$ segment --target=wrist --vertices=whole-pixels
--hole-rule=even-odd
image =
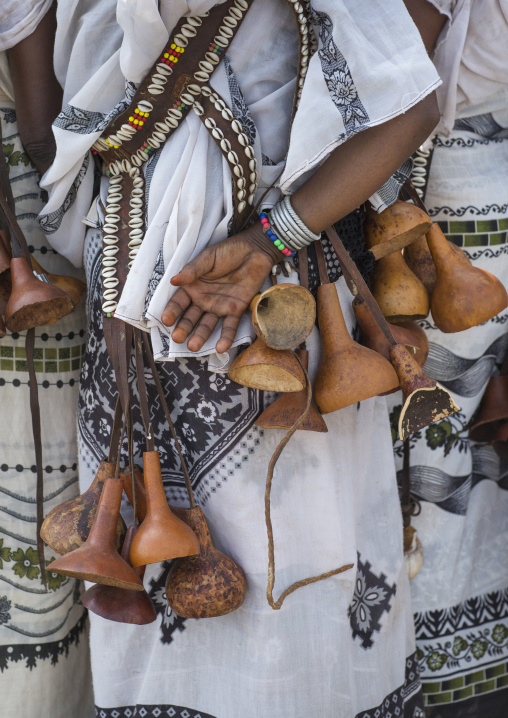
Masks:
[[[261,252],[269,257],[271,265],[276,264],[287,258],[281,252],[266,235],[263,230],[260,220],[246,230],[245,231],[245,236],[247,240],[256,250]]]

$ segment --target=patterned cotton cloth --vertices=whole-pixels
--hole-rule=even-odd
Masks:
[[[81,583],[51,572],[50,563],[57,555],[46,548],[48,589],[41,583],[36,541],[36,475],[24,333],[8,333],[0,342],[0,402],[2,414],[0,433],[0,684],[2,718],[90,718],[93,710],[88,650],[86,613],[80,603]],[[37,328],[34,353],[42,421],[42,445],[44,472],[44,514],[61,502],[78,495],[76,428],[75,418],[79,372],[85,348],[84,300],[71,314],[52,326]],[[20,143],[14,109],[0,109],[3,140],[3,155],[8,165],[18,220],[36,259],[50,272],[76,275],[80,274],[70,264],[51,249],[35,219],[43,204],[38,183],[39,177]]]

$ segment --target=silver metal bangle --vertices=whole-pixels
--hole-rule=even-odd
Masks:
[[[273,227],[275,232],[280,239],[293,250],[296,251],[320,239],[320,235],[313,232],[308,228],[291,206],[290,197],[286,196],[269,211],[270,222]]]

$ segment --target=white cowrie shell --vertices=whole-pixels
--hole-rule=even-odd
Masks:
[[[205,59],[210,63],[213,65],[217,65],[220,61],[220,57],[215,53],[211,52],[206,52],[205,55]]]
[[[208,86],[205,86],[201,88],[202,95],[206,97],[210,97],[213,93],[212,89]]]
[[[138,207],[134,207],[136,208],[132,208],[129,212],[128,215],[133,218],[136,217],[142,217],[143,214],[140,208]]]
[[[255,183],[251,183],[249,186],[249,193],[251,194],[255,192],[257,185]]]
[[[143,189],[139,187],[140,188],[134,188],[131,193],[131,196],[134,197],[142,197],[144,194]]]
[[[101,138],[98,138],[93,145],[93,149],[94,148],[100,151],[109,149],[109,145]]]
[[[221,35],[217,35],[219,36],[214,37],[214,42],[221,47],[226,48],[227,48],[229,44],[227,40],[228,39]]]
[[[257,182],[257,178],[258,178],[257,172],[251,172],[249,176],[250,181],[253,183]]]
[[[220,140],[224,138],[224,136],[223,132],[217,127],[213,129],[211,133],[214,138]]]
[[[235,5],[244,12],[246,12],[249,6],[246,0],[235,0]]]
[[[254,160],[255,154],[253,149],[251,145],[247,145],[244,150],[245,154],[251,161]]]
[[[221,112],[222,117],[228,121],[231,121],[233,118],[234,117],[232,112],[231,111],[228,107],[225,107]]]
[[[238,179],[237,183],[236,183],[239,189],[244,189],[246,185],[246,181],[245,178],[241,177],[243,178]]]
[[[183,93],[180,97],[181,101],[185,103],[187,105],[192,105],[194,101],[194,98],[191,94],[187,93]]]
[[[132,207],[136,207],[141,208],[143,204],[141,199],[138,198],[138,197],[134,197],[130,199],[129,203]]]
[[[220,143],[221,150],[228,152],[231,150],[231,146],[230,142],[226,139],[222,139]]]
[[[124,159],[121,164],[122,170],[122,171],[127,173],[128,172],[132,169],[132,166],[130,162],[126,159]]]
[[[106,211],[109,215],[110,212],[113,213],[120,211],[121,207],[119,204],[109,204],[109,202],[106,206]]]
[[[199,70],[194,73],[194,78],[201,82],[207,82],[209,78],[209,73]]]
[[[243,13],[238,9],[234,7],[231,7],[228,14],[238,20],[242,19],[243,15]]]
[[[246,196],[246,192],[245,190],[241,190],[237,192],[237,199],[240,200],[244,200]]]
[[[249,162],[249,170],[252,172],[256,171],[257,167],[257,163],[255,159],[251,159]]]
[[[141,247],[141,241],[136,239],[137,240],[133,240],[128,243],[128,247],[132,250],[136,250],[136,252],[131,252],[129,254],[130,258],[131,257],[135,256],[135,253],[136,253],[140,245]]]
[[[212,73],[214,69],[214,65],[206,60],[203,60],[199,62],[199,66],[201,70],[206,71],[204,72]]]
[[[234,166],[233,171],[236,177],[242,177],[244,173],[243,172],[243,168],[241,167],[242,166],[238,164]]]
[[[136,188],[143,187],[144,185],[144,179],[142,176],[138,176],[134,178],[133,183],[134,187]]]
[[[244,147],[249,143],[249,139],[248,138],[244,133],[240,133],[238,136],[238,142]]]
[[[414,175],[425,176],[426,174],[426,170],[424,167],[418,166],[414,166],[411,174]]]
[[[118,279],[114,277],[106,277],[103,282],[103,286],[107,288],[112,288],[116,287],[119,283]]]
[[[173,71],[172,68],[167,65],[163,63],[158,63],[156,66],[157,72],[162,75],[168,77],[172,74]]]
[[[233,164],[237,164],[239,163],[239,159],[237,153],[233,151],[229,151],[227,157],[229,162]]]
[[[250,194],[248,198],[248,204],[252,206],[254,202],[255,197],[254,194]]]
[[[224,25],[225,25],[229,28],[235,28],[238,24],[236,19],[230,16],[226,16],[223,21]]]
[[[233,36],[233,30],[229,27],[222,25],[219,30],[220,34],[230,40]]]
[[[168,116],[176,119],[180,119],[182,116],[182,111],[176,108],[172,108],[168,109],[167,114]]]
[[[199,116],[202,116],[204,113],[204,109],[200,103],[196,101],[195,101],[193,105],[193,109],[195,113]]]
[[[152,137],[154,137],[161,142],[164,142],[166,138],[166,135],[163,133],[158,131],[154,131]]]
[[[216,127],[216,123],[214,119],[212,118],[206,118],[204,122],[206,128],[209,129],[213,129]]]
[[[145,100],[142,100],[138,102],[138,107],[141,111],[146,112],[150,112],[153,110],[153,106],[149,101]]]
[[[114,299],[118,296],[118,291],[114,289],[106,289],[103,293],[103,298],[106,300],[110,301]]]
[[[233,119],[231,123],[233,130],[238,134],[242,133],[243,132],[243,128],[239,121],[237,119]]]
[[[174,129],[178,127],[178,122],[175,118],[169,117],[167,117],[166,120],[167,124],[172,128]]]
[[[202,23],[202,19],[198,16],[195,16],[187,18],[187,23],[196,27],[199,27]]]
[[[114,236],[104,235],[103,238],[103,243],[107,245],[112,245],[117,244],[118,240],[118,236]]]
[[[202,94],[202,87],[194,83],[187,86],[188,91],[193,95],[197,96],[201,94]]]
[[[241,213],[245,210],[246,206],[246,203],[247,202],[243,201],[239,203],[238,208],[238,212]]]
[[[155,123],[155,128],[160,131],[160,132],[165,133],[169,132],[170,127],[165,123],[167,122],[159,121]]]
[[[115,273],[115,269],[114,268],[117,263],[118,263],[118,259],[115,257],[110,257],[106,256],[106,257],[103,256],[102,262],[104,269],[102,270],[102,274],[104,275],[106,271],[111,270]]]
[[[114,312],[117,306],[117,303],[112,301],[107,301],[102,304],[102,309],[105,314],[110,314]]]
[[[188,44],[188,40],[187,37],[180,33],[176,35],[175,34],[174,39],[175,43],[180,46],[185,48]]]
[[[184,24],[181,29],[181,33],[187,38],[195,37],[197,33],[197,31],[193,26],[188,24]]]
[[[119,193],[109,192],[108,195],[107,203],[110,204],[118,204],[120,203],[122,199],[122,195]]]
[[[428,163],[426,158],[425,157],[415,156],[413,160],[415,166],[418,167],[426,167]]]
[[[137,155],[131,155],[130,161],[136,168],[141,166],[143,163],[141,159]]]
[[[167,77],[157,74],[159,73],[154,73],[151,78],[150,77],[152,83],[159,85],[165,85],[167,81]]]
[[[148,138],[148,142],[150,146],[156,149],[158,149],[160,146],[160,142],[152,136]]]
[[[412,184],[416,187],[424,187],[425,185],[425,178],[423,177],[416,177],[412,178]]]
[[[155,84],[150,84],[147,89],[150,94],[155,95],[161,94],[164,90],[164,88],[160,86]]]
[[[105,220],[105,226],[107,222],[108,223],[112,223],[113,225],[117,225],[120,220],[120,216],[118,214],[114,213],[107,212]]]
[[[115,236],[118,231],[118,226],[114,225],[104,225],[103,228],[103,234],[106,236]]]
[[[120,184],[123,182],[123,178],[119,176],[115,176],[110,179],[110,185]]]
[[[114,176],[119,174],[120,173],[120,169],[117,166],[116,162],[112,162],[108,167],[110,174]]]
[[[139,217],[135,217],[137,218],[132,218],[128,223],[130,228],[135,229],[142,228],[144,223],[142,219]]]
[[[143,163],[148,159],[148,155],[143,150],[139,149],[136,153],[137,156],[141,161]]]

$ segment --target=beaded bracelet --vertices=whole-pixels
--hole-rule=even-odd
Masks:
[[[271,226],[267,215],[264,211],[259,214],[261,222],[263,229],[263,231],[267,236],[273,243],[285,256],[289,257],[293,257],[296,253],[285,246],[283,242],[278,238],[271,228]]]

